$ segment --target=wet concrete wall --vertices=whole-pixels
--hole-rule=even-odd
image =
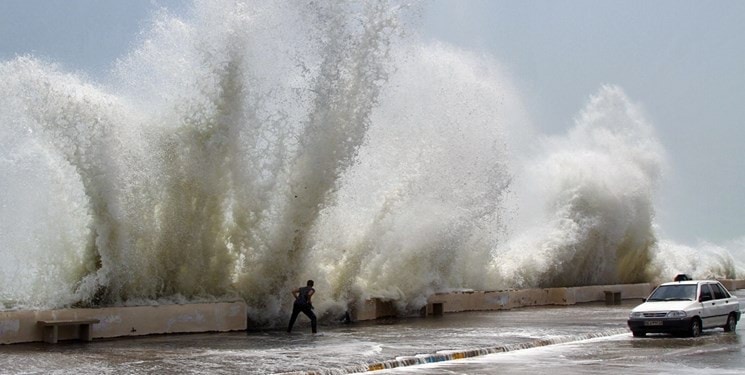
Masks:
[[[0,344],[42,341],[42,328],[37,324],[41,320],[97,319],[101,322],[91,325],[92,338],[103,338],[171,333],[214,332],[243,330],[247,329],[247,305],[242,301],[216,303],[75,309],[28,311],[0,311]],[[523,289],[492,291],[463,291],[433,294],[419,314],[424,315],[469,311],[490,311],[532,306],[565,305],[606,300],[606,292],[619,293],[622,299],[637,299],[646,298],[654,287],[652,283],[638,284],[594,286],[565,288]],[[372,299],[357,303],[351,311],[353,320],[361,321],[399,315],[392,301]],[[60,327],[59,340],[78,338],[77,326]],[[730,291],[745,288],[745,280],[720,280]]]
[[[433,315],[435,311],[449,312],[480,311],[499,310],[533,306],[558,305],[573,305],[579,303],[606,301],[606,292],[620,293],[620,299],[639,299],[646,298],[657,285],[648,283],[638,284],[608,285],[559,288],[503,290],[497,291],[465,291],[442,293],[438,293],[430,297],[427,305],[420,315]],[[384,301],[373,299],[359,304],[354,308],[352,316],[354,320],[370,320],[397,314],[392,301]],[[745,280],[719,280],[726,287],[731,291],[739,289],[745,289]]]
[[[722,279],[718,280],[730,291],[733,291],[739,289],[745,289],[745,279],[741,280],[727,279]]]
[[[493,291],[460,291],[434,294],[428,298],[428,302],[419,315],[436,315],[441,313],[500,310],[523,307],[553,305],[573,305],[577,303],[604,301],[606,297],[606,292],[620,293],[622,299],[637,299],[646,298],[655,286],[648,283],[638,284],[595,286],[564,288],[524,289],[516,289]],[[399,315],[394,306],[394,301],[386,301],[378,299],[370,299],[356,304],[352,310],[352,319],[357,321],[370,320],[391,316]]]
[[[210,332],[245,330],[247,323],[246,317],[247,311],[246,303],[240,301],[229,302],[170,305],[96,308],[86,309],[70,309],[27,311],[0,311],[0,344],[42,341],[42,329],[37,322],[41,320],[68,320],[97,319],[101,322],[91,325],[92,338],[103,338],[171,333]],[[61,326],[59,330],[59,340],[76,339],[79,331],[76,326]]]
[[[520,307],[554,305],[572,305],[578,303],[600,301],[605,301],[605,291],[620,292],[623,299],[646,298],[654,286],[650,284],[632,284],[627,285],[590,286],[584,287],[533,289],[490,291],[457,292],[437,294],[429,298],[428,304],[443,304],[444,312],[476,311],[510,309]]]

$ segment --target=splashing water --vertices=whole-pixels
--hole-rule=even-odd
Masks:
[[[12,261],[3,272],[2,299],[31,306],[128,303],[167,297],[193,299],[240,295],[267,317],[277,314],[285,290],[296,283],[312,245],[308,234],[365,137],[382,86],[388,78],[390,48],[399,31],[396,6],[383,2],[355,5],[340,1],[295,8],[271,2],[253,4],[197,1],[189,22],[161,13],[141,46],[118,63],[110,89],[96,88],[31,57],[21,57],[2,65],[4,131],[3,169],[11,173],[3,183],[23,201],[4,201],[3,232],[16,235],[3,243]],[[40,249],[29,257],[23,252],[26,248]],[[24,192],[30,184],[38,191]]]
[[[653,194],[664,165],[664,153],[639,111],[618,87],[606,86],[593,96],[566,138],[521,137],[530,129],[517,91],[495,61],[436,43],[424,43],[405,33],[405,8],[389,2],[367,2],[363,5],[337,1],[291,6],[274,2],[197,1],[186,19],[157,13],[140,46],[117,62],[107,86],[98,86],[27,55],[0,64],[0,121],[1,223],[0,301],[8,307],[55,307],[77,305],[127,304],[240,297],[248,302],[252,319],[268,321],[280,316],[289,302],[288,290],[311,278],[316,279],[318,311],[341,312],[353,301],[373,296],[396,300],[401,310],[417,310],[434,291],[463,288],[486,289],[522,286],[555,286],[644,281],[675,268],[659,254],[653,227]],[[734,264],[726,270],[728,276],[742,268]]]
[[[720,245],[702,241],[694,246],[682,245],[669,240],[661,240],[653,260],[656,268],[660,270],[661,275],[675,275],[679,273],[685,273],[698,278],[718,279],[737,279],[742,277],[745,265],[742,261],[745,249],[745,239],[741,239]]]
[[[402,309],[419,309],[431,292],[452,288],[485,288],[496,285],[485,268],[503,231],[501,212],[511,179],[507,165],[505,124],[522,122],[523,115],[512,88],[491,62],[441,45],[425,45],[406,49],[373,117],[373,125],[367,133],[367,141],[358,151],[356,164],[343,175],[334,202],[324,209],[316,230],[316,239],[311,263],[326,266],[318,271],[328,274],[334,288],[333,295],[343,301],[349,298],[369,295],[398,300]],[[357,295],[346,295],[355,290]]]
[[[641,282],[650,279],[650,249],[656,244],[652,228],[653,210],[652,194],[658,181],[664,161],[662,149],[653,136],[651,128],[621,90],[613,86],[605,86],[591,100],[576,120],[576,125],[566,137],[544,140],[542,153],[526,164],[520,190],[533,197],[540,197],[541,211],[545,212],[545,216],[536,220],[536,215],[531,216],[525,230],[505,247],[504,252],[510,261],[504,266],[506,272],[521,285],[562,286]]]

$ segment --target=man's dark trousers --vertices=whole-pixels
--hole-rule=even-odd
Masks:
[[[311,305],[305,304],[293,304],[293,310],[290,321],[288,327],[287,332],[291,332],[295,322],[300,312],[304,313],[311,321],[312,333],[317,333],[317,320],[315,315],[312,309]]]

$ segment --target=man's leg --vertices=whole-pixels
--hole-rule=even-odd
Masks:
[[[301,308],[293,303],[293,309],[289,323],[287,330],[288,333],[290,333],[298,316],[301,311]]]
[[[317,333],[317,319],[313,311],[310,307],[304,307],[302,311],[311,321],[312,334],[313,333]]]

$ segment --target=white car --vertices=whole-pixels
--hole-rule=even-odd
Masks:
[[[729,332],[734,332],[741,315],[738,298],[731,295],[723,285],[715,280],[687,280],[666,283],[659,285],[642,304],[632,310],[627,323],[630,329],[635,337],[642,337],[649,333],[669,333],[686,335],[695,337],[700,335],[703,329],[715,328],[720,327]]]

